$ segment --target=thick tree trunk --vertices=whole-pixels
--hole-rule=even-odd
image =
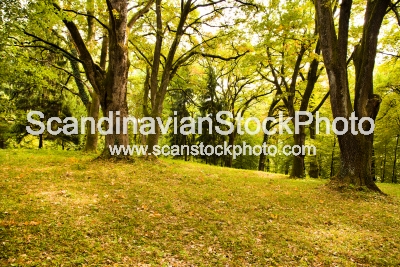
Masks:
[[[128,73],[130,64],[128,57],[128,51],[127,44],[128,40],[127,25],[127,7],[128,5],[126,0],[110,0],[108,9],[113,11],[110,15],[110,25],[112,25],[112,29],[109,34],[109,63],[104,86],[105,87],[104,94],[100,95],[100,104],[103,112],[103,116],[109,116],[110,112],[113,112],[113,120],[115,121],[119,111],[119,118],[128,117],[127,94]],[[122,122],[117,130],[115,122],[112,133],[105,136],[105,146],[101,156],[106,158],[111,157],[109,147],[114,145],[121,146],[129,146],[129,135],[123,133]],[[125,157],[130,155],[119,155],[119,157]],[[116,10],[119,14],[114,14]]]
[[[357,135],[352,135],[348,133],[342,136],[338,136],[339,145],[341,150],[341,163],[339,173],[331,179],[331,183],[336,187],[345,187],[350,184],[359,187],[366,187],[375,191],[380,191],[374,182],[371,171],[372,151],[372,147],[371,136]]]
[[[110,147],[117,146],[122,146],[127,147],[129,144],[129,138],[128,134],[124,134],[122,127],[122,122],[118,130],[114,122],[111,135],[110,133],[105,136],[105,146],[103,151],[101,157],[105,158],[109,158],[113,155],[110,154]],[[110,114],[110,112],[113,112],[113,120],[115,123],[117,116],[116,112],[120,111],[120,118],[128,117],[128,112],[127,103],[120,98],[115,95],[112,100],[106,107],[102,107],[103,114]],[[131,155],[115,155],[112,157],[121,158],[126,158]],[[105,127],[106,131],[108,129],[109,125],[106,124]],[[120,93],[120,90],[116,90],[115,94]],[[119,129],[119,134],[118,132]]]
[[[128,70],[130,65],[128,57],[128,41],[129,29],[127,20],[128,14],[128,1],[124,0],[107,0],[107,7],[109,15],[108,38],[103,38],[105,45],[108,41],[109,46],[103,45],[102,50],[109,50],[108,65],[107,72],[104,66],[97,65],[91,55],[76,25],[71,21],[64,19],[63,21],[70,33],[78,52],[80,61],[84,67],[86,75],[95,92],[99,97],[101,108],[104,116],[107,118],[112,110],[114,122],[119,113],[119,117],[128,117],[128,110],[126,97],[127,95]],[[123,133],[122,128],[123,124],[121,123],[117,130],[115,123],[111,134],[106,135],[105,140],[105,145],[101,158],[120,157],[126,158],[126,155],[116,155],[112,156],[109,150],[110,145],[126,146],[129,144],[128,135]],[[104,59],[107,53],[102,52],[100,62],[105,62]],[[62,10],[57,4],[53,4],[58,10]],[[149,10],[147,6],[143,11]],[[109,125],[105,125],[106,130]]]
[[[291,174],[291,178],[304,178],[305,176],[305,169],[304,162],[305,156],[302,152],[298,155],[293,157],[293,162]],[[294,143],[295,145],[300,147],[301,149],[305,144],[305,128],[302,124],[299,127],[299,132],[298,134],[294,134]]]
[[[340,7],[340,13],[337,33],[330,0],[315,0],[315,4],[323,57],[329,80],[331,106],[334,118],[345,118],[350,126],[349,118],[353,110],[350,94],[347,67],[347,57],[350,17],[352,6],[352,0],[342,0]],[[381,98],[373,93],[373,76],[379,31],[391,0],[368,0],[366,6],[362,39],[352,55],[356,74],[354,105],[355,116],[359,118],[369,117],[375,120],[378,112]],[[373,134],[367,136],[360,133],[353,135],[349,131],[342,135],[337,135],[341,153],[341,164],[339,173],[330,181],[333,187],[364,186],[372,190],[381,192],[374,182],[371,173],[371,166],[373,142]],[[343,130],[343,124],[338,124],[338,131]],[[369,128],[367,124],[365,128]]]

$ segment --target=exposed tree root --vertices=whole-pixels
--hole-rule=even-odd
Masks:
[[[360,191],[378,193],[383,195],[387,195],[381,191],[377,185],[373,182],[362,185],[350,182],[355,180],[349,178],[345,179],[336,177],[332,177],[330,181],[328,182],[327,186],[332,190],[341,192],[356,191]]]

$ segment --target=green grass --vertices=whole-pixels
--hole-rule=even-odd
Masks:
[[[92,161],[93,156],[72,152],[25,150],[0,150],[0,266],[400,266],[400,189],[398,185],[378,184],[388,197],[370,193],[354,192],[341,193],[330,191],[323,180],[291,180],[284,176],[258,172],[223,168],[179,161],[161,160],[155,163],[138,159],[135,163],[113,163]]]

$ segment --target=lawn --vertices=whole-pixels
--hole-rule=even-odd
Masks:
[[[389,196],[382,196],[374,193],[352,192],[341,193],[332,191],[325,186],[326,180],[307,179],[303,180],[294,180],[282,175],[209,166],[204,164],[162,159],[154,163],[137,158],[134,163],[112,163],[93,160],[94,156],[75,152],[24,150],[2,150],[0,154],[0,266],[400,266],[400,185],[383,184],[378,185]]]

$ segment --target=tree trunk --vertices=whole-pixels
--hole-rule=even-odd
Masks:
[[[275,109],[276,105],[280,102],[280,98],[277,97],[277,94],[276,94],[273,101],[270,106],[269,109],[268,113],[268,117],[272,117],[274,114]],[[264,171],[265,169],[265,162],[268,156],[263,154],[265,153],[261,153],[260,156],[258,170],[260,171]],[[268,145],[269,135],[265,133],[264,132],[263,144],[262,142],[262,147]],[[270,131],[272,127],[272,121],[270,120],[268,120],[265,126],[265,131]]]
[[[310,165],[308,173],[311,178],[319,178],[319,166],[318,162],[317,155],[313,155],[311,161],[310,160]]]
[[[396,146],[395,145],[394,158],[393,168],[392,177],[392,183],[397,183],[397,175],[396,171],[397,155],[397,151],[399,140],[399,135],[397,135]]]
[[[258,169],[260,171],[265,171],[265,164],[267,157],[268,156],[263,153],[260,154]],[[265,134],[264,135],[263,141],[262,145],[267,145],[268,143],[269,135]]]
[[[147,155],[148,157],[153,158],[156,156],[152,154],[154,152],[154,148],[157,144],[158,146],[160,135],[160,129],[158,124],[156,120],[155,127],[155,134],[150,134],[145,137],[147,137],[146,144],[148,146]],[[154,119],[159,116],[157,115],[153,115],[152,118],[154,118]]]
[[[307,111],[310,99],[316,83],[318,79],[318,70],[319,62],[317,59],[313,59],[313,61],[311,62],[307,77],[307,85],[303,95],[299,111]],[[291,177],[296,178],[305,178],[305,156],[302,150],[299,155],[293,157],[293,165],[292,170]],[[306,139],[305,130],[305,125],[299,125],[299,133],[294,135],[294,144],[300,147],[301,151],[305,143],[305,137]],[[318,40],[315,50],[315,54],[319,55],[321,51],[320,46],[320,41]],[[300,122],[305,122],[305,116],[300,116]],[[295,120],[292,120],[294,126],[296,127],[296,123]],[[317,28],[317,25],[314,26]],[[292,104],[293,107],[293,101]]]
[[[6,149],[6,147],[5,140],[1,138],[0,139],[0,149]]]
[[[232,153],[234,153],[233,147],[235,143],[236,135],[236,127],[235,127],[233,132],[229,135],[228,143],[228,147],[231,146],[232,148]],[[233,155],[226,155],[225,166],[231,168],[233,165]]]
[[[336,176],[332,178],[333,185],[340,187],[345,187],[350,184],[359,187],[365,186],[370,189],[380,191],[374,182],[371,173],[372,151],[372,147],[371,136],[357,135],[352,135],[348,133],[342,136],[338,136],[339,144],[341,152],[341,163],[339,172]]]
[[[87,133],[85,147],[84,151],[87,152],[95,152],[97,151],[98,139],[98,131],[96,128],[94,134],[91,133],[91,130],[89,126],[90,124],[89,122],[87,129]],[[95,124],[96,126],[99,118],[99,110],[100,102],[98,96],[94,93],[92,93],[91,96],[92,100],[88,109],[88,116],[94,118]]]
[[[382,184],[385,180],[386,165],[387,157],[387,143],[385,143],[384,158],[383,162],[383,166],[381,178],[381,179]]]
[[[286,161],[285,164],[285,175],[288,175],[289,174],[289,170],[290,166],[289,161]]]
[[[302,153],[303,151],[298,155],[293,157],[293,163],[292,167],[291,178],[304,178],[305,176],[305,170],[304,161],[305,155]],[[294,134],[294,143],[295,145],[300,147],[301,150],[304,145],[305,145],[305,128],[302,124],[299,127],[299,132],[298,134]]]
[[[39,137],[39,144],[38,148],[41,149],[43,148],[43,134],[40,134]]]
[[[372,153],[371,168],[371,175],[373,179],[374,183],[377,179],[376,178],[376,163],[375,154],[375,150],[376,149],[372,148]]]
[[[311,178],[319,178],[319,172],[320,172],[319,168],[318,159],[317,155],[313,155],[311,160],[310,163],[310,165],[308,173]],[[315,117],[314,115],[313,120],[310,126],[310,139],[313,139],[313,141],[316,137],[316,128],[315,130],[316,122]]]
[[[108,8],[110,12],[110,24],[112,28],[109,33],[109,61],[108,70],[104,82],[104,89],[100,94],[100,104],[103,114],[105,117],[109,116],[110,112],[113,112],[113,119],[115,123],[118,111],[121,118],[128,117],[127,94],[128,73],[130,64],[128,57],[128,50],[127,46],[128,42],[127,29],[127,9],[128,3],[124,0],[110,0],[108,3]],[[105,146],[102,155],[103,158],[107,158],[111,157],[109,147],[114,145],[121,146],[129,146],[129,135],[123,133],[122,128],[123,124],[121,123],[118,130],[114,122],[112,133],[105,136]],[[120,155],[116,156],[124,158],[130,155]],[[106,124],[106,129],[109,127]]]

